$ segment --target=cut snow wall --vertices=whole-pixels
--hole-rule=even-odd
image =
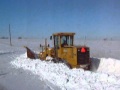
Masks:
[[[120,75],[120,69],[119,71],[120,67],[120,60],[115,59],[111,58],[105,59],[107,58],[100,58],[102,59],[95,58],[91,58],[92,62],[92,66],[91,70],[97,72],[109,73],[110,74]]]

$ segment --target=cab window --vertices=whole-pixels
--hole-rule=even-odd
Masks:
[[[54,46],[57,48],[59,48],[59,41],[60,43],[59,38],[58,36],[54,36]]]
[[[64,46],[73,46],[73,36],[61,36],[61,44],[62,48]]]

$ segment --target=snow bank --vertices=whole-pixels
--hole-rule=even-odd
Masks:
[[[48,80],[50,82],[59,87],[63,90],[104,90],[120,90],[120,77],[116,77],[115,75],[111,75],[103,73],[98,72],[98,73],[91,72],[89,71],[85,71],[82,69],[70,69],[66,66],[65,65],[60,63],[58,64],[53,63],[48,61],[48,62],[43,61],[39,60],[33,60],[26,58],[26,54],[24,54],[19,57],[18,57],[13,61],[10,63],[13,65],[17,68],[22,68],[26,70],[29,70],[33,73],[41,77],[39,78],[41,79]],[[99,68],[99,70],[100,72],[102,68]]]
[[[98,70],[96,71],[101,72],[107,73],[106,72],[111,74],[120,75],[120,60],[112,59],[113,58],[104,59],[106,58],[101,58]]]

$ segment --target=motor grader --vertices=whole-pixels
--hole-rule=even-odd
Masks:
[[[39,58],[41,60],[46,60],[46,57],[52,57],[54,62],[62,62],[64,63],[71,68],[82,68],[86,70],[90,70],[91,65],[90,56],[90,52],[89,47],[85,46],[86,45],[82,46],[75,46],[74,43],[74,37],[75,33],[67,33],[63,32],[65,33],[59,32],[61,33],[54,33],[50,38],[52,41],[53,39],[53,45],[54,45],[51,49],[48,44],[47,46],[47,39],[45,40],[45,44],[44,48],[41,44],[40,47],[42,47],[42,52],[41,52],[38,54],[36,54],[27,47],[25,47],[27,50],[27,56],[32,59]]]

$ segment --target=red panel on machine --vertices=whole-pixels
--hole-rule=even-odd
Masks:
[[[86,51],[84,47],[82,47],[81,50],[82,53],[85,53]]]

